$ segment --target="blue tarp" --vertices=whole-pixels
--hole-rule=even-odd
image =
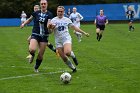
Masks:
[[[127,20],[126,16],[125,15],[126,10],[127,12],[127,8],[130,4],[131,5],[133,9],[135,14],[134,18],[136,19],[140,19],[140,3],[126,3],[122,4],[104,4],[88,5],[84,5],[68,6],[63,6],[65,7],[65,11],[66,13],[69,7],[72,10],[73,7],[76,7],[78,12],[82,14],[81,15],[84,17],[83,21],[94,21],[95,17],[99,14],[99,10],[102,9],[104,10],[104,14],[106,15],[109,20]],[[3,19],[0,19],[0,26],[20,26],[20,19],[18,18],[5,19],[7,18]],[[32,23],[30,24],[28,25],[30,25],[34,24]]]
[[[0,26],[20,26],[21,22],[21,19],[19,18],[1,18],[0,21]],[[31,24],[27,24],[29,25],[33,25],[33,22],[29,23]]]
[[[126,15],[125,17],[126,10],[127,12],[127,7],[130,6],[133,8],[135,14],[134,18],[136,19],[140,19],[140,4],[138,3],[126,3],[122,4],[104,4],[88,5],[83,5],[69,6],[65,6],[65,10],[67,10],[64,12],[68,12],[67,11],[69,7],[72,11],[72,7],[76,7],[78,12],[82,14],[80,15],[83,15],[84,18],[83,21],[93,21],[98,14],[99,14],[99,10],[102,9],[104,10],[104,14],[108,17],[109,20],[127,20]]]

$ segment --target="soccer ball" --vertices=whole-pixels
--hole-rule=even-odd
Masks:
[[[66,72],[65,71],[62,75],[61,73],[60,79],[64,84],[68,84],[71,80],[71,76],[70,73]]]

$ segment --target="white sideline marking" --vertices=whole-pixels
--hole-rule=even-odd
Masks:
[[[0,80],[6,80],[20,78],[29,77],[34,76],[46,74],[57,74],[57,73],[69,71],[68,68],[57,68],[47,67],[45,68],[41,68],[44,69],[51,69],[64,70],[62,71],[50,72],[46,73],[42,73],[32,74],[20,76],[15,76],[3,78],[0,78]],[[32,67],[16,66],[0,66],[0,67],[9,68],[17,68],[17,67],[21,68],[25,68],[32,69]],[[81,69],[76,69],[79,70],[83,70]]]
[[[65,72],[63,71],[56,71],[58,72],[54,72],[42,73],[32,74],[20,76],[16,76],[4,78],[1,78],[0,80],[6,80],[19,78],[29,77],[34,76],[46,74],[56,74],[61,72]]]
[[[33,69],[33,67],[20,66],[0,66],[0,67],[5,68],[20,68]],[[44,67],[40,69],[50,69],[63,70],[68,70],[70,68],[58,68],[48,67]],[[77,68],[79,69],[76,70],[83,70],[81,69]]]

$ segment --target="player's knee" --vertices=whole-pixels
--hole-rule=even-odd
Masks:
[[[67,57],[65,56],[62,57],[62,58],[65,63],[67,61]]]
[[[31,53],[35,53],[36,50],[33,48],[29,48],[29,52]]]
[[[38,54],[37,59],[42,60],[43,60],[43,55]]]
[[[30,42],[30,39],[27,39],[27,42]]]
[[[70,56],[71,52],[66,52],[65,55]]]

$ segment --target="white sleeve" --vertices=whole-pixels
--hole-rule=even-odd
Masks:
[[[53,24],[55,24],[55,20],[53,18],[50,22]]]
[[[78,15],[81,21],[83,18],[83,17],[79,12]]]
[[[72,18],[70,13],[69,19],[71,19]]]
[[[67,19],[68,25],[68,26],[72,26],[73,24],[71,20],[69,19]]]

